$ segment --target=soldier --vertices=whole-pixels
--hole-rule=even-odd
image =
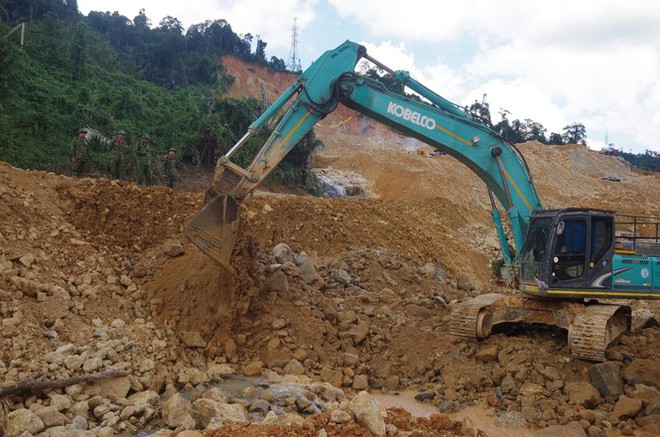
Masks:
[[[89,171],[89,144],[87,138],[87,132],[84,128],[78,131],[78,136],[73,140],[70,151],[70,157],[73,173],[78,176],[85,176]]]
[[[108,171],[111,178],[118,179],[122,178],[125,170],[124,155],[126,147],[126,133],[122,130],[115,132],[113,140],[109,143],[108,166]]]
[[[150,135],[145,134],[140,137],[136,152],[137,156],[137,179],[139,185],[143,185],[143,181],[148,186],[152,185],[152,166],[149,146],[150,148]]]
[[[166,184],[169,188],[173,188],[175,173],[176,162],[175,153],[175,148],[169,148],[168,153],[163,159],[164,163],[164,169],[166,177]]]

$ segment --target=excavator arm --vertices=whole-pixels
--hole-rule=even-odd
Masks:
[[[467,166],[485,182],[491,200],[492,214],[506,263],[516,262],[508,249],[507,239],[495,199],[505,208],[516,248],[522,248],[531,213],[541,208],[541,203],[524,158],[515,147],[461,108],[438,95],[402,71],[395,72],[368,56],[364,47],[348,41],[333,50],[327,51],[308,68],[249,128],[248,133],[233,146],[227,154],[219,159],[207,198],[211,199],[202,210],[193,217],[186,229],[187,235],[203,250],[229,270],[229,259],[238,233],[239,203],[256,188],[317,122],[331,112],[341,103],[398,131],[428,144],[456,158]],[[271,135],[246,169],[231,161],[232,156],[243,146],[248,138],[268,123],[290,100],[294,100]],[[354,68],[363,57],[394,75],[397,80],[423,97],[426,101],[416,100],[388,91],[382,83],[356,73]]]

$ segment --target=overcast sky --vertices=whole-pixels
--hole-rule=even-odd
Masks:
[[[266,55],[289,60],[293,22],[297,18],[299,55],[304,69],[326,50],[334,48],[347,39],[364,44],[369,54],[394,70],[408,70],[416,79],[455,103],[468,105],[486,94],[494,122],[500,121],[500,109],[509,110],[509,119],[530,119],[542,123],[550,132],[560,132],[567,124],[582,123],[586,128],[589,147],[599,149],[605,145],[605,139],[627,152],[643,153],[647,149],[660,152],[660,0],[558,0],[539,2],[524,0],[463,0],[459,1],[431,0],[119,0],[78,0],[79,9],[86,16],[90,10],[118,12],[132,20],[142,7],[155,27],[165,15],[175,16],[187,27],[206,20],[225,19],[236,33],[258,35],[267,42]]]

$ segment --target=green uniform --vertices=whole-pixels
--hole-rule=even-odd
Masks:
[[[109,143],[108,166],[108,172],[112,178],[119,179],[123,177],[125,172],[124,153],[126,146],[126,142],[122,136],[117,136]]]
[[[85,136],[79,136],[73,139],[70,151],[70,158],[73,173],[78,176],[84,176],[88,174],[89,170],[89,144]]]
[[[173,154],[169,154],[164,157],[164,170],[166,178],[166,183],[169,188],[173,188],[175,175],[176,159]]]
[[[153,184],[152,175],[152,165],[149,147],[149,141],[142,140],[138,143],[136,152],[137,156],[137,178],[138,184],[150,186]]]

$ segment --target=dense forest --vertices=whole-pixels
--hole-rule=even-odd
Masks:
[[[262,100],[249,98],[239,99],[226,98],[225,94],[234,79],[223,70],[220,58],[229,54],[280,72],[286,69],[284,61],[275,57],[267,61],[265,53],[266,42],[248,35],[238,36],[224,19],[193,25],[186,32],[177,18],[167,17],[154,27],[143,10],[132,20],[117,13],[91,12],[86,18],[80,14],[75,1],[47,0],[0,0],[0,85],[0,159],[20,167],[65,172],[69,171],[69,151],[72,140],[80,128],[87,127],[108,137],[122,129],[133,143],[143,134],[150,134],[157,153],[174,146],[184,163],[208,168],[237,141],[264,109]],[[321,144],[311,132],[273,175],[286,183],[299,183],[304,174],[303,163],[308,162],[310,153]],[[245,166],[254,150],[264,142],[269,133],[265,130],[252,137],[236,160]],[[98,174],[103,172],[106,151],[97,143],[91,153]],[[24,45],[20,44],[20,31],[14,28],[21,23],[26,23]]]
[[[188,165],[208,168],[246,132],[249,125],[264,109],[262,100],[249,98],[239,99],[226,98],[226,92],[234,80],[223,69],[220,57],[231,54],[244,60],[266,66],[273,71],[286,71],[283,59],[266,56],[267,43],[258,36],[236,34],[224,19],[210,20],[185,28],[176,17],[167,17],[153,24],[142,9],[136,17],[128,18],[116,12],[91,12],[87,17],[79,13],[76,0],[0,0],[0,150],[0,159],[20,167],[69,172],[69,147],[79,128],[87,127],[108,137],[117,130],[127,131],[130,143],[146,132],[152,137],[154,148],[163,152],[169,147],[176,147],[180,158]],[[575,123],[565,127],[562,133],[550,133],[539,123],[532,120],[508,120],[506,111],[500,112],[501,122],[492,123],[488,104],[484,101],[465,106],[467,110],[490,125],[510,142],[536,140],[549,144],[582,143],[587,135],[583,125]],[[271,176],[285,183],[297,184],[302,181],[311,153],[321,145],[312,131]],[[642,155],[621,154],[638,167],[660,171],[660,158],[657,153],[648,152]],[[251,138],[236,160],[244,166],[255,149],[264,142],[269,133],[266,129]],[[92,152],[98,173],[102,173],[107,151],[98,143]],[[387,77],[379,78],[395,91],[403,92]],[[25,23],[25,45],[20,44],[21,30],[15,26]],[[375,77],[379,73],[371,70],[366,73]]]

